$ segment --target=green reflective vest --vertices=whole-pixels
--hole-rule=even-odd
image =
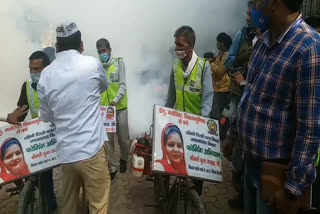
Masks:
[[[116,96],[119,88],[119,62],[121,58],[114,58],[114,63],[108,67],[106,71],[106,75],[108,78],[110,84],[109,85],[108,89],[101,94],[101,105],[105,106],[109,106],[113,100]],[[126,92],[122,99],[118,102],[116,106],[116,110],[120,110],[128,108],[127,107],[127,90]]]
[[[32,118],[37,118],[38,116],[39,109],[40,107],[40,103],[38,99],[36,90],[33,89],[31,85],[33,81],[27,80],[26,85],[26,91],[28,104]]]
[[[320,160],[320,148],[318,151],[318,157],[315,165],[316,167],[319,166]]]
[[[185,79],[183,75],[183,68],[182,61],[178,59],[175,60],[173,67],[173,71],[175,83],[176,95],[176,109],[182,111],[195,114],[197,115],[201,115],[202,88],[202,81],[203,71],[205,66],[206,60],[200,57],[198,57],[197,61],[190,75]]]

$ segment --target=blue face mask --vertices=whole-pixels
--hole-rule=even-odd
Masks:
[[[31,78],[32,82],[37,84],[39,81],[41,73],[30,73]]]
[[[251,14],[251,18],[254,24],[263,31],[266,31],[268,28],[268,24],[270,20],[271,16],[272,15],[267,16],[263,16],[262,11],[269,1],[270,0],[266,0],[264,4],[258,9],[257,10],[253,7],[252,6]]]
[[[104,54],[100,54],[99,57],[101,62],[103,63],[107,63],[110,58],[110,55],[107,53],[102,53]]]

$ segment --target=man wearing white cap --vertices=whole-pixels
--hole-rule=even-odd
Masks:
[[[107,153],[104,143],[107,139],[102,120],[100,109],[100,94],[108,88],[108,81],[101,63],[92,57],[80,55],[83,49],[83,44],[81,40],[81,33],[74,22],[70,22],[59,25],[57,28],[56,59],[47,67],[43,70],[39,81],[37,90],[40,103],[40,117],[45,121],[53,122],[56,126],[57,150],[57,156],[60,161],[63,174],[64,192],[64,196],[62,213],[73,214],[80,213],[78,200],[80,188],[83,184],[89,203],[90,214],[107,214],[110,183],[110,176],[107,166],[108,162]]]

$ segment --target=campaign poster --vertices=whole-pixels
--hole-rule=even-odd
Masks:
[[[222,182],[222,170],[219,132],[218,121],[211,119],[176,110],[155,105],[154,109],[153,126],[153,171],[196,178],[211,181]]]
[[[22,126],[7,126],[0,129],[0,184],[7,183],[12,181],[38,172],[48,168],[51,168],[59,164],[57,157],[56,149],[55,126],[50,123],[43,123],[39,118],[24,122],[23,121]]]
[[[115,133],[116,131],[116,107],[114,106],[101,106],[101,115],[103,118],[104,126],[107,133]]]

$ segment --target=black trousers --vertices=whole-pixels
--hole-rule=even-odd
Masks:
[[[200,196],[201,196],[203,187],[203,181],[201,180],[196,179],[192,179],[192,181],[195,186],[194,188],[199,195]]]
[[[230,96],[229,92],[215,92],[214,95],[211,112],[210,117],[217,120],[220,120],[221,116],[222,113],[225,107],[227,107],[230,101]]]
[[[312,186],[312,207],[314,207],[320,210],[320,166],[318,166],[317,169],[317,177],[315,182]]]
[[[45,188],[46,188],[48,200],[49,206],[50,209],[55,210],[57,207],[56,197],[54,191],[53,174],[53,169],[49,169],[41,174],[41,176],[42,182]]]

